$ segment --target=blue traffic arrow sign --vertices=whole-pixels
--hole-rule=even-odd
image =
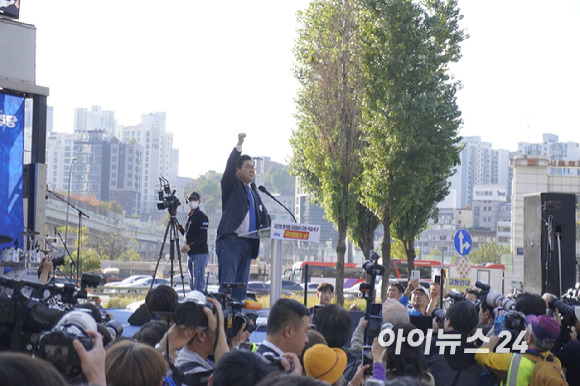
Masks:
[[[454,245],[457,252],[461,255],[467,255],[471,251],[472,245],[472,240],[470,235],[468,231],[464,230],[460,230],[456,232],[454,239]]]

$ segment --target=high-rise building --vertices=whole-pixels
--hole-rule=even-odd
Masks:
[[[112,138],[115,134],[115,119],[113,111],[102,110],[101,106],[92,106],[90,110],[83,108],[76,108],[74,112],[74,123],[73,128],[75,133],[96,130],[103,130],[108,138]]]
[[[109,171],[111,167],[110,160],[110,143],[107,139],[107,133],[103,130],[91,130],[83,132],[77,132],[75,136],[74,156],[77,158],[73,165],[71,191],[82,196],[93,196],[100,200],[108,201]]]
[[[141,214],[143,218],[159,212],[156,205],[158,198],[158,191],[160,186],[159,177],[163,177],[171,183],[177,176],[173,174],[178,168],[175,164],[173,148],[173,134],[165,131],[165,113],[161,112],[157,112],[153,114],[142,115],[142,124],[138,126],[129,126],[120,128],[119,133],[120,139],[124,142],[136,142],[142,146],[144,154],[142,159],[143,161],[141,185]]]
[[[307,193],[303,192],[299,183],[299,178],[296,178],[295,192],[295,209],[294,213],[298,223],[320,225],[320,244],[310,244],[306,243],[303,247],[304,256],[300,256],[305,260],[322,261],[334,261],[336,258],[336,247],[338,238],[338,234],[332,223],[325,219],[325,209],[311,202],[310,197]]]
[[[63,191],[68,190],[69,176],[69,172],[74,149],[74,134],[64,133],[52,132],[47,135],[46,150],[47,178],[51,190],[59,190]]]
[[[574,161],[580,160],[580,148],[578,143],[570,142],[559,142],[559,137],[553,134],[545,133],[543,136],[543,143],[526,143],[522,142],[518,143],[518,154],[535,155],[540,155],[547,156],[548,160],[565,161],[569,160]]]
[[[510,153],[506,150],[493,150],[491,143],[482,142],[480,137],[476,136],[474,137],[464,137],[462,141],[464,147],[460,154],[460,164],[456,167],[456,172],[449,180],[451,183],[450,194],[446,200],[438,205],[440,209],[446,207],[453,208],[471,208],[473,198],[474,186],[484,184],[497,184],[509,190],[511,183],[511,174],[509,166]]]
[[[139,144],[135,142],[131,143],[125,143],[114,141],[110,142],[110,159],[109,182],[106,201],[117,201],[127,214],[140,214],[141,204],[141,186],[143,159],[143,147]]]
[[[476,185],[474,188],[474,195],[472,199],[473,211],[473,226],[478,229],[497,230],[499,215],[499,209],[502,204],[506,202],[507,198],[507,190],[505,187],[498,185]]]
[[[154,112],[156,113],[142,114],[141,117],[141,125],[148,127],[159,127],[165,129],[166,127],[166,113],[164,112]]]
[[[54,119],[54,114],[53,107],[51,106],[47,106],[47,114],[46,127],[47,133],[52,133],[54,129],[54,123],[53,125]]]

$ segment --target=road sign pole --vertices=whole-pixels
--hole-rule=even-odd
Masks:
[[[281,297],[282,269],[282,240],[278,239],[271,239],[271,252],[272,250],[271,259],[271,268],[270,277],[271,281],[270,294],[270,308]]]

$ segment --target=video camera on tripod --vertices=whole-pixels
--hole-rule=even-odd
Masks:
[[[176,190],[172,191],[168,180],[161,176],[159,177],[160,185],[160,189],[158,192],[158,197],[159,201],[157,204],[157,208],[160,210],[168,209],[169,213],[174,215],[176,213],[177,207],[181,205],[179,199],[175,195]]]

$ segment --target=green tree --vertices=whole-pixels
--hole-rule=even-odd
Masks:
[[[374,249],[374,233],[380,222],[377,216],[370,210],[359,202],[357,202],[355,207],[356,215],[353,219],[354,221],[349,221],[348,232],[348,236],[362,251],[367,260],[370,256],[370,251]]]
[[[115,201],[111,201],[105,202],[106,201],[101,201],[100,203],[99,201],[99,206],[109,211],[114,213],[123,214],[123,209],[119,203]]]
[[[295,179],[289,172],[289,168],[281,166],[273,165],[266,172],[262,177],[262,180],[265,186],[273,193],[278,193],[282,195],[294,195],[295,185]]]
[[[300,26],[294,52],[297,60],[295,74],[301,86],[297,98],[297,129],[292,132],[291,143],[293,154],[291,162],[292,173],[298,176],[302,188],[311,195],[313,202],[319,203],[326,211],[328,219],[334,223],[338,231],[336,283],[342,283],[344,276],[344,259],[346,248],[346,236],[349,220],[355,217],[355,209],[360,190],[358,178],[361,172],[360,153],[362,145],[360,128],[362,79],[355,9],[350,1],[330,0],[311,3],[307,10],[298,14]],[[337,304],[343,304],[343,289],[340,285],[336,287]]]
[[[393,243],[391,245],[391,259],[400,260],[407,260],[407,249],[405,245],[401,240],[397,239],[395,239]],[[416,248],[414,253],[418,253],[418,248]]]
[[[103,232],[101,231],[96,231],[91,236],[86,245],[94,251],[100,260],[111,260],[130,261],[143,260],[136,250],[138,246],[136,241],[132,236],[125,233],[126,232],[110,231]]]
[[[509,246],[500,244],[496,242],[485,242],[477,245],[466,257],[470,264],[500,263],[501,263],[501,255],[506,254],[510,252]]]
[[[220,181],[222,177],[222,173],[218,173],[214,171],[209,171],[204,175],[199,177],[195,182],[191,190],[197,191],[201,196],[202,204],[206,213],[215,213],[216,209],[221,208],[221,192]]]
[[[390,241],[391,233],[404,244],[411,271],[415,256],[414,239],[425,227],[428,219],[436,214],[435,205],[448,194],[447,178],[458,161],[458,130],[460,123],[460,113],[455,101],[455,94],[459,83],[452,80],[448,72],[448,63],[459,60],[459,44],[465,37],[457,23],[459,19],[456,1],[427,0],[422,2],[411,2],[407,0],[361,0],[361,33],[363,44],[365,71],[369,80],[365,92],[364,114],[369,145],[365,154],[365,202],[381,219],[385,232],[382,248],[383,262],[387,268],[391,255]],[[388,281],[384,279],[381,294],[385,299]]]
[[[69,252],[71,257],[65,256],[66,265],[61,270],[68,276],[77,278],[76,277],[77,272],[75,267],[78,261],[78,266],[79,272],[82,276],[82,272],[93,272],[100,268],[100,260],[96,251],[90,247],[88,247],[84,244],[88,238],[86,237],[87,231],[86,226],[81,228],[80,239],[78,233],[78,227],[71,227],[69,224],[68,233],[69,244],[67,246]],[[63,234],[66,227],[58,227],[56,232]],[[81,246],[80,251],[80,262],[77,259],[79,248],[79,242]],[[70,243],[72,238],[74,238],[74,243]],[[72,258],[74,264],[70,263]]]
[[[81,251],[79,270],[80,273],[92,272],[93,274],[97,270],[101,268],[101,261],[95,250],[87,248],[83,248]],[[77,250],[71,255],[76,263],[77,260]]]

